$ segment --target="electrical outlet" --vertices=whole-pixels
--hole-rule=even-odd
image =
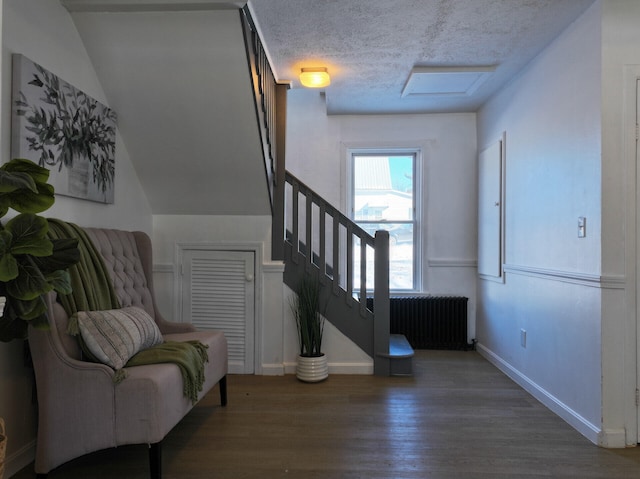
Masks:
[[[526,330],[522,329],[520,330],[520,334],[521,346],[524,348],[526,348],[527,337],[527,333]]]

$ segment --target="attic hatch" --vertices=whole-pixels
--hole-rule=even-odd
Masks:
[[[490,76],[495,70],[495,66],[482,66],[480,67],[414,67],[411,72],[402,92],[402,97],[421,96],[469,96],[475,92]]]

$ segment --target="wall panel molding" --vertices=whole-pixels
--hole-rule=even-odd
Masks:
[[[507,273],[528,276],[548,280],[582,285],[585,286],[606,289],[625,289],[627,281],[625,276],[621,275],[602,275],[550,269],[514,264],[504,264],[504,271]]]

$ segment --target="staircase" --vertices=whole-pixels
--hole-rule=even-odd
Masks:
[[[332,324],[374,359],[374,375],[411,375],[411,359],[413,351],[404,337],[391,337],[389,322],[389,236],[387,231],[378,231],[374,238],[341,213],[294,176],[286,171],[285,176],[284,240],[285,284],[294,290],[304,276],[311,276],[317,279],[321,286],[321,304],[326,305],[325,316]],[[367,295],[373,294],[373,308],[367,308]]]
[[[285,262],[284,281],[293,291],[304,276],[315,277],[321,286],[320,293],[321,304],[326,305],[324,317],[374,359],[374,375],[411,375],[413,351],[403,335],[390,335],[389,312],[389,236],[387,231],[377,231],[374,238],[303,183],[285,170],[286,92],[289,85],[277,84],[248,8],[244,7],[241,11],[248,60],[253,82],[256,111],[263,147],[265,169],[271,195],[273,217],[272,230],[272,259]],[[367,295],[373,295],[373,308],[367,308]]]

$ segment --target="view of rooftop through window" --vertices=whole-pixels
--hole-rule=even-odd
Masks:
[[[377,230],[385,230],[389,231],[390,257],[390,290],[415,290],[415,244],[417,231],[415,196],[415,171],[416,153],[374,153],[370,151],[365,153],[352,153],[352,184],[351,195],[352,215],[355,222],[373,236]],[[368,251],[367,262],[373,264],[373,254]],[[373,277],[367,277],[367,286],[373,285]],[[354,277],[354,286],[359,287],[358,281]],[[373,272],[373,268],[367,267],[367,271]]]

